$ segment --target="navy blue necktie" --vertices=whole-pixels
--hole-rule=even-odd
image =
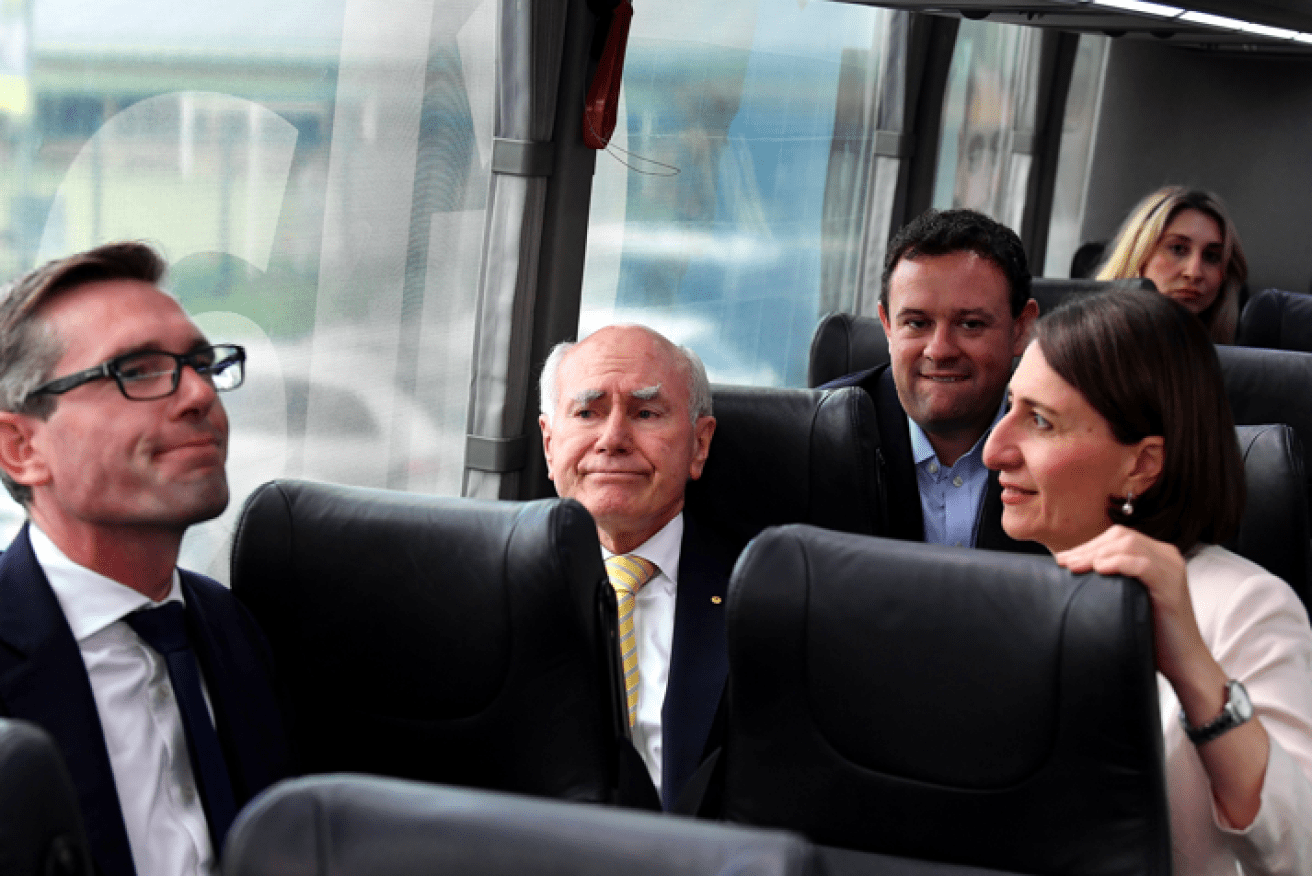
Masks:
[[[211,720],[201,688],[199,668],[187,636],[186,609],[181,602],[171,601],[157,607],[133,612],[124,619],[147,644],[164,657],[172,685],[181,713],[194,776],[199,785],[216,858],[221,854],[223,841],[236,814],[236,809],[230,777],[214,725]]]

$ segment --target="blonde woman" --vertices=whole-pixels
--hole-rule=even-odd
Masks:
[[[1211,193],[1170,185],[1149,195],[1134,208],[1118,233],[1097,276],[1100,281],[1143,277],[1151,279],[1159,292],[1175,300],[1201,319],[1213,343],[1233,344],[1239,313],[1239,293],[1247,279],[1247,262],[1236,231],[1218,198]]]

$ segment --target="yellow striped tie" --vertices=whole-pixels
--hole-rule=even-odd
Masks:
[[[617,555],[605,560],[608,576],[617,596],[617,601],[621,652],[627,702],[628,718],[630,729],[635,725],[638,700],[639,673],[634,616],[636,593],[657,573],[657,567],[649,561],[635,555]]]

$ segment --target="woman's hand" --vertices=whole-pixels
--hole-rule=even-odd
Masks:
[[[1122,575],[1140,580],[1147,590],[1152,604],[1157,668],[1180,694],[1182,684],[1188,687],[1190,679],[1209,688],[1218,677],[1222,686],[1227,678],[1208,650],[1199,630],[1188,589],[1185,559],[1173,545],[1155,540],[1127,527],[1114,525],[1087,543],[1054,555],[1057,563],[1075,573],[1092,571],[1105,575]],[[1215,700],[1215,711],[1200,720],[1206,720],[1218,713],[1222,703],[1219,685],[1208,700]],[[1192,720],[1195,716],[1188,710],[1185,697],[1180,698]]]
[[[1198,627],[1188,587],[1185,559],[1173,545],[1159,541],[1117,524],[1086,543],[1055,555],[1057,563],[1075,573],[1092,571],[1102,574],[1135,577],[1145,585],[1152,603],[1156,668],[1172,685],[1190,724],[1196,728],[1219,716],[1225,703],[1227,674],[1210,653]],[[1260,720],[1256,718],[1198,747],[1198,752],[1211,781],[1214,800],[1230,826],[1241,829],[1251,824],[1259,812],[1270,740]]]

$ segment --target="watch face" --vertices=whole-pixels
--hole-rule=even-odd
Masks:
[[[1230,689],[1230,701],[1229,705],[1240,722],[1245,722],[1253,716],[1253,709],[1251,701],[1244,686],[1239,681],[1231,681],[1229,685]]]

